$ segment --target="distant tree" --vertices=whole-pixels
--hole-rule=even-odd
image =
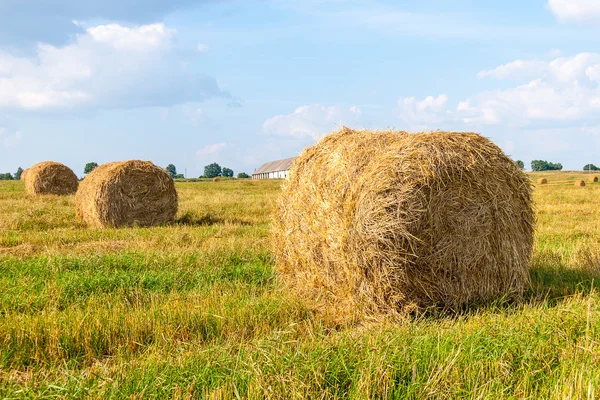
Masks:
[[[223,175],[222,174],[222,169],[220,165],[216,163],[212,163],[204,167],[204,177],[208,178],[212,178]]]
[[[543,160],[532,160],[531,165],[532,171],[536,172],[545,171],[558,170],[562,170],[563,166],[559,163],[554,163]]]
[[[239,179],[243,179],[251,177],[250,176],[244,172],[241,172],[237,174],[237,178]]]
[[[600,168],[599,168],[593,164],[588,164],[583,167],[584,172],[585,171],[595,171],[600,170]]]
[[[4,174],[0,174],[0,180],[12,180],[14,179],[12,174],[10,173],[2,173]]]
[[[15,174],[14,175],[14,179],[16,180],[20,180],[21,178],[21,174],[23,173],[23,169],[20,167],[19,166]]]
[[[86,174],[86,175],[93,171],[99,165],[95,162],[89,162],[85,165],[84,170],[84,174]]]
[[[177,176],[177,171],[175,165],[171,164],[169,164],[166,168],[166,170],[170,175],[173,179],[174,178]]]
[[[223,167],[222,172],[222,176],[227,177],[233,177],[234,175],[234,171],[232,169],[225,167]]]
[[[186,178],[184,176],[184,174],[178,174],[176,175],[175,175],[174,179],[182,179]]]
[[[524,162],[521,160],[517,160],[516,163],[519,168],[523,170],[525,167]]]

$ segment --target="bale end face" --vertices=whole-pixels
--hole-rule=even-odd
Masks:
[[[434,307],[456,311],[468,303],[484,301],[503,296],[518,297],[528,282],[528,264],[533,242],[533,214],[531,181],[497,146],[477,134],[444,132],[422,133],[353,131],[345,128],[305,150],[295,162],[275,209],[272,233],[272,243],[278,269],[288,287],[302,297],[314,302],[319,310],[333,310],[342,319],[355,315],[403,314],[409,310]]]
[[[172,222],[176,216],[178,204],[178,198],[173,179],[166,171],[150,162],[134,160],[122,162],[115,162],[102,165],[94,169],[82,182],[76,196],[77,216],[83,221],[89,225],[96,227],[154,226]]]
[[[36,164],[23,172],[26,191],[28,194],[33,196],[50,194],[53,195],[68,195],[73,194],[77,191],[78,185],[78,179],[71,169],[60,163],[51,161],[47,161]]]
[[[545,178],[541,178],[537,180],[537,183],[540,185],[544,185],[548,183],[548,180]]]
[[[574,185],[578,187],[585,187],[586,185],[585,181],[583,180],[579,180],[575,181]]]

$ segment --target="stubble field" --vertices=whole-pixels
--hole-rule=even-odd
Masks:
[[[280,290],[269,247],[269,214],[282,181],[177,182],[181,206],[176,224],[166,227],[97,230],[76,223],[73,197],[27,198],[22,182],[0,181],[0,398],[249,398],[513,398],[594,399],[600,396],[600,276],[600,183],[579,188],[567,182],[584,174],[563,172],[531,175],[534,180],[542,176],[551,182],[535,189],[538,222],[531,271],[531,286],[520,304],[497,303],[451,316],[415,316],[398,325],[387,322],[340,326],[318,315],[302,300]]]

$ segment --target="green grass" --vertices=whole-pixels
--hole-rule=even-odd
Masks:
[[[0,398],[320,398],[509,398],[596,399],[600,394],[600,294],[596,288],[600,279],[600,184],[579,188],[560,182],[577,177],[575,173],[544,174],[552,183],[535,189],[538,224],[532,267],[532,284],[521,303],[507,303],[500,301],[453,316],[417,316],[398,324],[385,323],[338,326],[279,288],[268,245],[270,205],[279,188],[279,181],[177,182],[181,208],[175,225],[156,228],[95,230],[76,223],[73,197],[27,198],[21,182],[0,182]]]

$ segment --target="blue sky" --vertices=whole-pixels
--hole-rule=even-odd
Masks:
[[[493,140],[517,160],[545,159],[563,164],[566,169],[580,169],[588,162],[600,163],[600,3],[596,0],[458,1],[275,0],[247,1],[173,0],[107,0],[100,2],[73,0],[0,0],[0,171],[11,171],[45,160],[62,161],[81,175],[85,163],[132,159],[151,160],[162,167],[172,162],[189,176],[198,176],[211,161],[248,174],[265,161],[297,155],[304,148],[341,125],[380,129],[392,127],[413,131],[442,129],[479,132]]]

